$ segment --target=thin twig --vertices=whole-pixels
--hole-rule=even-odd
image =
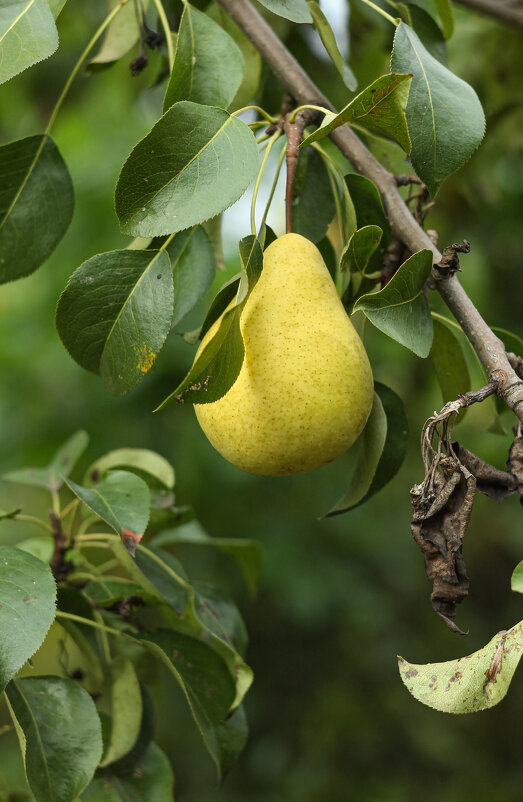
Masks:
[[[510,408],[523,420],[523,386],[507,357],[503,344],[490,329],[455,276],[445,277],[434,275],[436,289],[458,321],[489,375],[496,370],[502,370],[507,378],[498,391]],[[435,264],[441,261],[442,255],[414,218],[399,193],[394,176],[379,163],[349,126],[345,125],[332,132],[330,137],[356,170],[374,182],[379,189],[394,236],[401,240],[412,253],[425,249],[433,251]],[[313,103],[330,108],[329,102],[280,40],[269,25],[247,0],[218,0],[255,46],[285,89],[300,103]]]

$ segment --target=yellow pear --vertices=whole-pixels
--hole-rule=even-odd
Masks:
[[[365,349],[342,305],[331,277],[319,251],[314,244],[301,235],[290,233],[277,239],[265,250],[261,275],[246,302],[240,318],[240,328],[245,348],[244,361],[235,383],[222,398],[212,403],[194,405],[198,421],[213,446],[229,461],[243,470],[256,474],[276,476],[306,472],[329,463],[351,446],[365,426],[373,401],[373,377]],[[207,332],[197,352],[197,357],[218,329],[221,317]]]

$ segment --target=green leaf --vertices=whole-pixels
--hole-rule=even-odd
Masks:
[[[142,697],[137,676],[131,660],[123,656],[116,656],[110,666],[110,692],[112,725],[110,735],[109,743],[100,766],[106,766],[118,760],[128,753],[136,743],[140,730],[142,715]]]
[[[84,488],[71,481],[66,483],[78,498],[120,535],[125,546],[130,553],[134,555],[135,550],[146,528],[149,516],[149,505],[150,501],[149,490],[145,482],[133,473],[122,471],[112,471],[93,488]]]
[[[3,83],[24,70],[40,61],[49,57],[58,47],[58,35],[52,12],[46,0],[9,0],[0,4],[0,83]]]
[[[72,274],[59,300],[56,316],[56,324],[61,338],[70,355],[83,367],[99,374],[113,394],[127,393],[151,368],[170,330],[173,311],[173,280],[168,255],[162,250],[121,250],[96,255],[85,262]]]
[[[16,548],[5,546],[0,547],[0,693],[10,680],[41,645],[55,617],[56,586],[49,567],[31,554]]]
[[[206,105],[227,108],[235,96],[242,81],[245,65],[243,56],[240,49],[228,33],[207,15],[186,3],[184,8],[178,33],[174,63],[164,102],[164,112],[176,102],[185,100]]]
[[[356,230],[345,247],[340,258],[340,271],[345,272],[357,272],[364,276],[366,272],[370,259],[378,247],[380,243],[383,233],[382,229],[378,226],[374,225],[370,225]]]
[[[226,12],[223,8],[214,3],[206,8],[206,13],[226,31],[232,38],[241,51],[245,63],[243,78],[235,96],[228,107],[230,111],[242,108],[249,103],[255,96],[259,87],[262,73],[262,60],[259,52],[239,27]]]
[[[307,4],[313,19],[313,24],[318,33],[325,48],[348,89],[354,92],[357,88],[357,80],[350,67],[341,56],[334,33],[318,2],[315,0],[308,0]]]
[[[48,0],[48,4],[50,8],[54,18],[56,20],[65,6],[66,0]]]
[[[109,66],[128,53],[131,48],[139,41],[140,31],[138,24],[136,6],[134,2],[129,2],[123,6],[106,30],[102,44],[97,54],[86,65],[86,71],[94,71]],[[110,0],[109,6],[111,10],[119,4],[120,0]],[[145,12],[150,0],[142,0],[141,6]]]
[[[464,658],[445,662],[422,665],[410,664],[402,658],[398,658],[400,674],[404,683],[412,695],[424,704],[439,711],[458,714],[474,712],[492,707],[504,698],[523,652],[523,621],[509,630],[497,633],[486,646]]]
[[[28,782],[37,802],[74,802],[91,779],[102,753],[102,742],[100,721],[94,703],[86,691],[73,681],[55,676],[44,676],[12,680],[5,690],[16,721],[16,728],[21,743]]]
[[[230,555],[236,560],[244,575],[247,586],[252,597],[256,594],[259,578],[261,573],[262,557],[259,541],[242,538],[219,538],[209,536],[198,521],[191,521],[173,529],[168,529],[158,534],[151,542],[154,546],[164,547],[169,545],[184,544],[206,546],[210,546]]]
[[[195,582],[193,586],[195,590],[194,604],[197,616],[205,629],[236,651],[239,655],[244,656],[246,651],[248,638],[244,622],[234,602],[209,583]],[[225,657],[225,652],[221,654]]]
[[[137,761],[129,772],[118,774],[111,772],[111,768],[101,772],[101,776],[94,779],[83,793],[81,798],[82,802],[143,802],[148,799],[152,802],[174,802],[173,790],[174,779],[170,762],[160,748],[152,742],[143,757]]]
[[[87,447],[89,438],[85,431],[81,430],[73,435],[58,449],[49,465],[44,468],[27,468],[10,472],[1,476],[4,480],[41,487],[53,492],[58,491],[63,484],[66,477],[70,475],[76,463]]]
[[[428,303],[423,293],[424,284],[432,269],[433,255],[430,250],[422,250],[413,255],[403,264],[384,288],[379,292],[362,296],[357,301],[353,309],[363,311],[368,319],[380,330],[424,359],[429,354],[433,337],[433,326]]]
[[[292,195],[292,229],[294,233],[300,234],[315,243],[323,239],[334,216],[336,209],[327,167],[320,154],[312,149],[308,149],[300,154]]]
[[[21,550],[30,554],[40,560],[45,564],[49,563],[53,555],[54,547],[52,538],[50,537],[37,537],[31,538],[18,542],[16,547]]]
[[[375,225],[380,227],[383,233],[379,246],[369,260],[367,272],[373,272],[381,270],[384,256],[392,238],[391,230],[386,216],[378,189],[373,182],[363,176],[354,173],[346,176],[346,182],[355,208],[358,228],[362,228],[369,225]]]
[[[145,598],[140,585],[120,577],[104,576],[91,581],[83,590],[83,595],[97,606],[104,608],[113,606],[115,603],[127,598],[134,596],[140,596]],[[155,599],[149,597],[147,602],[154,606]]]
[[[68,170],[54,142],[47,135],[36,135],[0,146],[0,283],[17,279],[32,273],[48,259],[66,232],[72,218],[74,207],[74,195],[72,183]]]
[[[331,114],[325,115],[322,125],[302,142],[300,147],[304,147],[314,141],[324,138],[333,130],[344,124],[357,124],[374,132],[386,135],[398,142],[405,152],[410,153],[411,145],[405,113],[412,78],[412,74],[402,74],[398,72],[381,76],[354,98],[342,111],[335,115]]]
[[[275,14],[297,23],[312,23],[312,17],[307,4],[306,0],[259,0],[260,4]]]
[[[122,448],[110,452],[91,464],[86,473],[84,480],[84,484],[96,483],[110,471],[119,468],[129,469],[152,478],[168,489],[173,489],[175,482],[174,470],[169,462],[159,454],[148,449],[130,448]]]
[[[416,5],[409,5],[410,22],[411,26],[414,30],[428,52],[438,61],[446,67],[448,67],[447,50],[445,39],[439,27],[432,17],[421,8]]]
[[[523,593],[523,560],[515,568],[511,578],[511,588],[514,592]]]
[[[454,20],[452,6],[450,0],[404,0],[411,15],[420,9],[436,23],[440,26],[442,32],[445,39],[451,38],[454,28]]]
[[[223,284],[211,303],[199,333],[199,339],[202,339],[213,324],[220,316],[231,302],[237,295],[241,274],[237,274]]]
[[[243,267],[236,304],[225,312],[215,333],[196,359],[186,377],[157,409],[161,409],[174,400],[183,403],[186,399],[194,403],[210,403],[225,395],[236,379],[242,366],[245,352],[240,327],[240,319],[245,303],[261,272],[263,259],[261,247],[256,237],[250,236],[240,240],[239,247]]]
[[[411,161],[417,173],[434,196],[445,179],[467,162],[482,140],[485,128],[485,117],[478,97],[470,86],[452,73],[429,53],[415,32],[407,25],[400,23],[396,30],[391,66],[394,71],[413,73],[413,78],[406,111],[408,129],[412,136]]]
[[[504,343],[507,352],[512,352],[519,356],[523,357],[523,339],[508,330],[498,327],[491,327],[494,334]]]
[[[237,200],[256,176],[259,162],[256,140],[246,124],[221,109],[183,101],[172,106],[133,150],[121,171],[116,190],[116,208],[123,233],[144,236],[168,234],[188,228],[215,216]]]
[[[468,368],[460,341],[452,329],[446,325],[438,318],[433,318],[434,337],[430,353],[431,360],[441,389],[444,403],[455,399],[460,395],[470,390],[471,386]]]

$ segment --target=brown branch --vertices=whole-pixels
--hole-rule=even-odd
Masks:
[[[503,344],[492,332],[455,276],[441,277],[433,273],[435,285],[443,299],[460,324],[489,375],[498,370],[504,371],[505,379],[498,391],[509,407],[523,420],[523,388],[516,373],[507,358]],[[395,177],[378,162],[354,132],[345,124],[332,132],[330,137],[356,170],[374,182],[379,189],[394,236],[401,240],[412,253],[426,248],[433,252],[435,263],[441,262],[442,255],[411,214],[398,191]],[[291,54],[269,25],[254,8],[248,0],[217,0],[226,10],[258,50],[284,88],[300,103],[312,103],[330,107],[330,103]]]
[[[68,537],[62,528],[62,523],[60,518],[52,508],[48,511],[54,543],[54,549],[49,564],[54,577],[56,581],[60,581],[64,580],[74,567],[73,563],[65,561],[65,554],[68,549]]]
[[[298,112],[294,121],[290,122],[291,114],[287,114],[283,121],[283,130],[287,137],[286,158],[287,173],[286,184],[286,194],[285,198],[286,206],[286,233],[292,233],[292,211],[293,189],[299,154],[299,147],[301,142],[304,129],[309,125],[318,124],[323,115],[312,109],[305,109]]]
[[[516,3],[508,2],[501,0],[457,0],[463,5],[475,11],[492,17],[502,22],[514,27],[523,29],[523,9]]]

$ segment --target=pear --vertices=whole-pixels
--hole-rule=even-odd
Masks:
[[[245,348],[245,357],[236,381],[225,395],[213,403],[194,405],[198,421],[211,443],[230,462],[249,473],[277,476],[307,472],[329,463],[352,445],[364,427],[373,404],[373,378],[366,351],[341,302],[331,277],[319,251],[314,244],[301,235],[289,233],[275,240],[265,251],[261,275],[246,302],[240,318],[240,328]],[[220,322],[219,318],[205,335],[197,353],[197,357],[216,332]]]

